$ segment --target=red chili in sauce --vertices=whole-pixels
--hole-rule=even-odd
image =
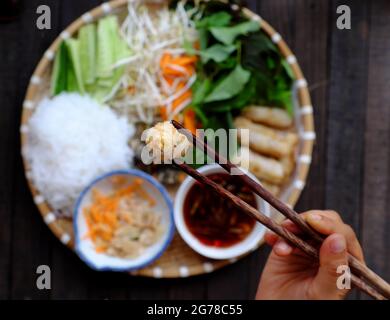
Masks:
[[[228,247],[237,243],[246,238],[253,229],[255,224],[255,220],[239,209],[230,201],[221,197],[207,186],[197,182],[190,188],[184,201],[184,219],[187,226],[191,233],[202,243],[210,246],[221,247]],[[238,177],[223,173],[209,174],[208,178],[221,185],[226,189],[252,206],[256,208],[257,203],[254,195],[246,185],[244,185]]]

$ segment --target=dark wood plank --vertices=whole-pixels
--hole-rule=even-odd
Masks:
[[[71,299],[88,299],[88,285],[89,275],[92,271],[77,257],[75,253],[68,249],[53,236],[53,251],[51,263],[52,265],[52,287],[51,298],[54,299],[66,300]]]
[[[262,271],[264,267],[271,249],[272,248],[265,244],[257,250],[248,257],[248,269],[247,273],[248,283],[248,294],[247,299],[254,299],[257,291],[258,286]]]
[[[359,236],[359,231],[361,223],[360,218],[362,207],[361,197],[364,180],[363,170],[364,131],[365,125],[364,120],[366,111],[367,63],[368,52],[369,2],[365,1],[333,1],[331,9],[332,21],[330,74],[331,80],[329,94],[328,129],[327,152],[326,156],[327,162],[326,207],[339,211],[344,221],[352,226]],[[336,7],[343,4],[350,6],[352,13],[352,30],[337,30],[336,25],[337,16]],[[356,295],[351,295],[351,298],[356,298]]]
[[[0,118],[0,170],[2,177],[0,187],[0,219],[2,223],[0,235],[0,271],[3,276],[0,279],[0,299],[5,299],[9,298],[11,285],[10,281],[11,267],[12,215],[14,199],[13,191],[15,188],[15,183],[13,175],[17,154],[12,146],[15,142],[15,123],[16,113],[15,106],[16,96],[14,89],[18,82],[18,75],[12,67],[16,65],[17,58],[13,53],[18,51],[18,44],[14,41],[19,35],[19,22],[13,22],[0,25],[0,40],[2,44],[0,47],[0,58],[2,62],[0,65],[0,106],[2,114]]]
[[[258,12],[258,1],[256,0],[245,0],[247,1],[242,1],[243,5],[246,6],[246,7],[254,12]]]
[[[57,32],[56,28],[41,31],[36,28],[36,8],[42,3],[38,1],[30,1],[24,7],[19,19],[11,24],[19,34],[14,37],[11,45],[8,49],[14,60],[7,65],[9,69],[15,76],[14,81],[8,82],[12,79],[5,79],[9,86],[14,86],[7,93],[13,100],[9,106],[13,119],[9,121],[12,125],[11,133],[13,138],[9,140],[7,145],[14,155],[12,161],[9,165],[8,170],[12,175],[14,186],[11,192],[12,206],[10,213],[12,217],[12,224],[8,226],[12,231],[12,253],[10,259],[12,263],[10,297],[16,299],[38,299],[50,297],[50,291],[36,289],[36,268],[41,264],[50,265],[50,258],[51,250],[50,233],[44,224],[33,203],[24,178],[24,173],[20,155],[19,132],[19,123],[21,107],[28,81],[33,69],[44,51],[52,40]],[[58,17],[59,7],[56,1],[49,1],[46,3],[50,6],[53,22]]]
[[[127,279],[128,292],[130,300],[146,300],[150,299],[155,300],[165,299],[169,299],[171,284],[172,279],[160,279],[148,278],[136,276],[132,277],[130,275]]]
[[[105,1],[101,0],[91,0],[85,1],[70,0],[61,2],[61,14],[59,22],[61,29],[64,29],[83,14],[88,11],[98,6]]]
[[[390,182],[389,176],[390,156],[390,110],[385,102],[390,99],[386,85],[390,79],[390,66],[386,60],[390,47],[387,16],[390,12],[390,4],[384,0],[370,1],[282,0],[247,1],[249,8],[256,11],[279,31],[295,53],[309,83],[313,101],[317,140],[311,170],[306,188],[297,206],[298,210],[313,208],[332,208],[341,212],[345,220],[357,230],[362,240],[368,265],[388,279],[390,278],[389,228]],[[90,298],[101,299],[144,299],[179,298],[242,299],[253,298],[261,271],[270,249],[264,247],[240,261],[214,273],[188,279],[160,280],[129,276],[125,274],[98,273],[91,270],[57,240],[43,223],[34,205],[24,180],[20,156],[18,131],[21,104],[30,75],[43,52],[60,31],[81,14],[99,4],[101,0],[77,1],[46,1],[52,10],[52,31],[38,31],[35,27],[37,0],[24,2],[24,10],[18,21],[0,26],[0,48],[0,104],[2,112],[0,119],[0,170],[3,174],[0,186],[0,218],[2,222],[0,237],[0,271],[4,276],[0,278],[0,299],[12,298],[37,299],[41,298],[70,299]],[[48,264],[52,270],[52,292],[41,292],[35,288],[35,269],[40,264]],[[336,7],[341,4],[348,4],[352,10],[352,31],[336,30]]]
[[[294,24],[295,20],[293,15],[294,6],[298,1],[290,0],[280,0],[276,1],[268,0],[258,0],[256,6],[257,11],[261,17],[265,19],[269,23],[281,34],[283,38],[292,49],[294,49],[294,40],[295,28]]]
[[[249,256],[242,259],[213,273],[210,277],[208,282],[207,293],[207,299],[249,299],[249,283],[250,281],[247,274],[249,266],[248,262]]]
[[[339,211],[343,218],[356,229],[359,230],[359,214],[361,210],[361,203],[360,198],[362,191],[363,177],[362,172],[366,102],[367,72],[369,13],[368,1],[332,1],[332,14],[331,59],[330,72],[332,80],[329,93],[329,117],[327,161],[328,171],[326,193],[326,206]],[[352,30],[337,30],[335,22],[337,17],[336,12],[337,5],[346,4],[350,6],[352,11]]]
[[[130,275],[123,273],[105,273],[88,270],[86,276],[81,283],[83,286],[87,285],[87,293],[88,299],[106,299],[125,300],[129,298],[129,291],[133,289],[128,284]]]
[[[389,1],[381,0],[371,2],[371,16],[369,61],[367,110],[365,134],[364,179],[365,183],[363,193],[363,209],[362,240],[367,264],[387,280],[390,281],[390,237],[389,233],[390,227],[390,113],[389,103],[390,93],[388,86],[390,82],[390,63],[388,56],[390,51],[389,24],[390,5]]]
[[[36,285],[36,280],[38,276],[36,273],[38,266],[43,265],[49,266],[52,270],[51,259],[51,252],[52,236],[49,229],[45,226],[39,213],[31,200],[31,196],[24,180],[22,164],[20,159],[18,159],[16,169],[18,170],[17,185],[15,192],[15,201],[13,210],[12,239],[12,251],[11,260],[12,264],[11,281],[11,299],[45,299],[49,298],[51,294],[51,290],[39,290]]]
[[[169,299],[184,299],[188,300],[193,299],[205,299],[207,296],[207,284],[212,275],[206,274],[192,277],[185,279],[176,279],[170,282]]]

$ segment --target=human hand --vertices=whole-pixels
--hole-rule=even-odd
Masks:
[[[319,262],[314,261],[298,249],[293,247],[284,240],[270,231],[266,233],[265,240],[273,249],[264,268],[257,291],[256,299],[293,299],[312,300],[317,299],[344,299],[349,290],[345,289],[338,289],[336,285],[338,277],[337,268],[341,265],[348,265],[347,251],[364,264],[363,252],[352,228],[348,225],[344,224],[340,216],[335,211],[324,211],[314,210],[300,214],[313,229],[326,236],[319,250]],[[301,230],[291,220],[286,220],[281,224],[294,234],[302,234]]]

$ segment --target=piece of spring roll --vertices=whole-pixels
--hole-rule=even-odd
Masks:
[[[243,109],[242,115],[255,122],[262,123],[271,126],[283,129],[290,128],[293,122],[293,118],[284,110],[279,108],[274,107],[254,106],[250,106]]]
[[[238,117],[234,120],[234,124],[237,129],[248,129],[249,131],[249,141],[246,139],[241,139],[241,144],[248,147],[248,143],[251,148],[256,151],[279,159],[293,153],[294,148],[298,141],[298,137],[295,133],[289,132],[285,132],[273,129],[260,124],[257,124],[244,117]],[[240,130],[238,130],[238,134],[239,138],[242,138]]]
[[[284,169],[285,175],[287,179],[290,176],[294,169],[295,165],[294,155],[292,154],[289,155],[284,157],[280,159],[280,161]]]
[[[281,188],[277,185],[264,181],[261,181],[262,186],[273,195],[276,196],[278,196]]]
[[[275,159],[264,156],[252,151],[247,147],[241,147],[237,155],[233,158],[233,162],[242,167],[249,170],[252,173],[261,181],[268,182],[272,184],[280,184],[284,181],[285,175],[283,166],[281,162]]]

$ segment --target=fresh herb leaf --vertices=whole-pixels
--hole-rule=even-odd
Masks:
[[[257,104],[265,104],[286,109],[292,116],[292,105],[291,92],[292,88],[293,74],[290,67],[269,38],[261,32],[257,32],[249,35],[242,40],[242,64],[246,69],[251,71],[252,77],[256,78],[256,87],[258,88],[253,99],[252,103]]]
[[[207,104],[205,106],[209,111],[217,113],[234,111],[235,110],[239,110],[254,102],[255,98],[257,95],[256,90],[257,92],[257,82],[255,77],[251,76],[251,77],[239,94],[232,98],[231,99]]]
[[[201,57],[203,63],[207,63],[209,60],[213,60],[218,63],[219,63],[227,59],[231,53],[232,53],[236,50],[236,46],[234,45],[229,45],[215,44],[210,47],[200,52]]]
[[[285,108],[292,115],[292,88],[293,74],[290,67],[283,58],[278,49],[268,36],[261,31],[259,23],[248,19],[239,11],[231,10],[230,4],[222,4],[218,1],[211,0],[207,2],[201,1],[197,4],[198,11],[196,26],[199,36],[200,50],[195,50],[192,44],[188,47],[189,53],[196,54],[201,57],[197,64],[196,68],[198,79],[192,87],[193,99],[193,107],[204,128],[231,128],[233,116],[238,115],[241,109],[251,104],[266,105]]]
[[[192,104],[197,105],[201,104],[204,100],[207,95],[210,91],[211,87],[211,83],[210,79],[203,79],[205,80],[198,79],[194,84],[192,87],[192,92],[193,96],[192,100]]]
[[[203,18],[202,20],[198,20],[195,24],[196,28],[202,28],[219,27],[223,27],[229,25],[230,22],[232,17],[229,13],[222,11]]]
[[[233,56],[229,56],[228,58],[221,62],[217,64],[216,65],[216,69],[219,71],[229,71],[233,69],[237,66],[238,62],[238,61],[237,57]]]
[[[291,68],[287,61],[283,59],[282,62],[283,67],[289,77],[292,79],[294,78],[294,76]]]
[[[192,108],[193,108],[195,112],[197,117],[199,118],[202,123],[204,127],[209,127],[207,126],[208,122],[208,118],[206,114],[202,109],[201,106],[195,105],[193,105]]]
[[[223,100],[228,99],[238,94],[242,89],[248,81],[250,77],[250,72],[242,68],[241,65],[237,65],[234,70],[229,73],[213,90],[210,94],[206,97],[205,102],[209,102]]]
[[[239,35],[246,35],[251,32],[258,31],[260,28],[260,24],[255,21],[246,21],[248,22],[243,22],[234,26],[228,27],[212,27],[209,29],[214,38],[227,45],[231,45]]]
[[[209,34],[207,30],[208,29],[203,29],[199,29],[198,32],[200,48],[201,50],[205,50],[207,47],[209,39]]]

